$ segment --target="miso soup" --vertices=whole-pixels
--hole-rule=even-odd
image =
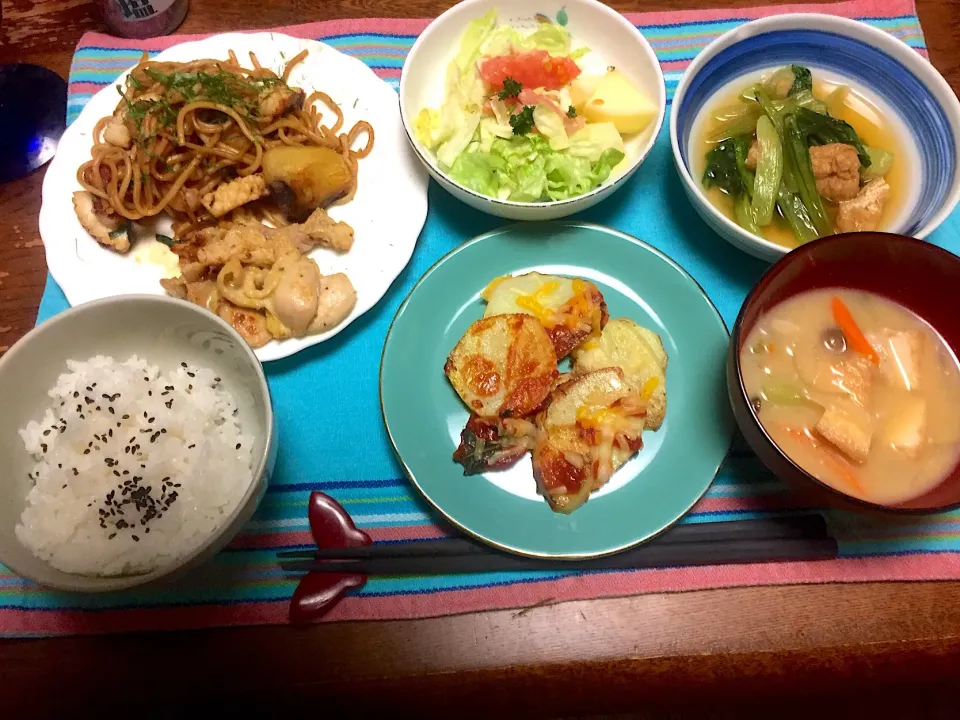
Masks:
[[[809,291],[784,301],[762,316],[747,338],[741,352],[742,379],[760,422],[781,449],[803,468],[823,482],[847,494],[878,504],[896,504],[920,496],[945,480],[960,459],[960,369],[952,351],[929,325],[903,306],[871,293],[837,288]]]

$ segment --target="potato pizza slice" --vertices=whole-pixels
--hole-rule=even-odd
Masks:
[[[554,346],[557,357],[562,359],[589,337],[598,335],[609,319],[607,307],[602,294],[594,283],[581,279],[530,272],[516,276],[505,276],[494,279],[480,295],[488,302],[484,317],[514,313],[526,314],[537,318],[543,325]]]
[[[473,413],[482,417],[523,417],[537,411],[547,398],[559,373],[554,347],[543,326],[536,318],[525,314],[504,314],[480,319],[472,324],[451,352],[444,366],[444,372],[463,401]]]
[[[547,408],[537,415],[536,424],[540,432],[533,453],[534,476],[540,491],[555,512],[570,513],[584,503],[592,492],[603,486],[617,469],[643,447],[641,436],[646,420],[646,404],[638,393],[630,387],[621,368],[611,367],[577,376],[558,387],[551,395]]]
[[[667,403],[666,392],[666,375],[668,357],[659,335],[627,318],[616,318],[609,321],[598,338],[592,338],[575,350],[572,356],[574,374],[583,374],[609,367],[618,367],[623,371],[626,382],[634,390],[640,393],[647,404],[647,414],[646,429],[659,430],[665,416]]]

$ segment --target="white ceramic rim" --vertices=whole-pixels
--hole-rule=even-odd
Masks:
[[[786,255],[789,249],[746,231],[718,210],[705,196],[700,186],[694,180],[682,159],[677,134],[677,108],[681,103],[691,79],[721,50],[734,45],[741,40],[773,30],[802,29],[823,29],[811,26],[810,19],[835,26],[839,34],[855,38],[859,35],[868,35],[874,46],[897,60],[921,82],[934,90],[938,100],[945,100],[951,106],[943,108],[955,119],[960,118],[960,102],[950,86],[933,65],[906,44],[889,34],[860,21],[819,13],[789,13],[750,21],[726,32],[707,45],[691,62],[681,78],[674,94],[669,125],[671,148],[677,170],[689,193],[696,197],[701,210],[706,212],[728,232],[736,236],[742,245],[755,248],[766,257]],[[952,212],[960,200],[960,177],[955,177],[953,186],[944,203],[927,224],[913,235],[922,240],[937,228]],[[960,126],[954,125],[955,139],[960,144]]]
[[[661,66],[650,44],[639,30],[623,15],[598,0],[577,0],[594,7],[597,11],[605,14],[612,20],[622,25],[633,33],[647,60],[651,62],[659,79],[658,88],[659,113],[654,127],[646,144],[629,167],[609,184],[602,184],[584,194],[556,201],[524,202],[503,200],[476,192],[460,184],[439,168],[435,159],[428,153],[422,152],[411,128],[404,99],[404,86],[408,76],[409,61],[429,38],[432,30],[450,14],[479,3],[485,0],[462,0],[431,21],[417,38],[407,55],[401,73],[399,86],[400,114],[406,136],[416,155],[430,172],[461,191],[481,201],[512,208],[554,208],[580,202],[599,194],[611,192],[631,176],[649,155],[662,128],[666,109],[666,88]]]

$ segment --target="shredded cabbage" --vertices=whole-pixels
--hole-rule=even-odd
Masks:
[[[554,150],[545,136],[530,135],[506,138],[492,137],[487,151],[482,148],[482,141],[477,147],[459,155],[450,170],[451,178],[468,188],[485,195],[511,201],[530,202],[565,199],[589,192],[608,178],[613,168],[626,157],[621,150],[610,148],[600,151],[595,160]]]

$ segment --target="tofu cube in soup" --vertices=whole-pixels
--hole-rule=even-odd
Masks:
[[[827,408],[815,427],[817,433],[840,450],[851,459],[858,463],[865,462],[869,453],[873,433],[870,414],[853,403],[840,404],[838,403]]]
[[[911,395],[903,401],[901,412],[894,416],[884,427],[883,439],[892,446],[914,457],[925,439],[926,423],[926,403],[922,398]]]

